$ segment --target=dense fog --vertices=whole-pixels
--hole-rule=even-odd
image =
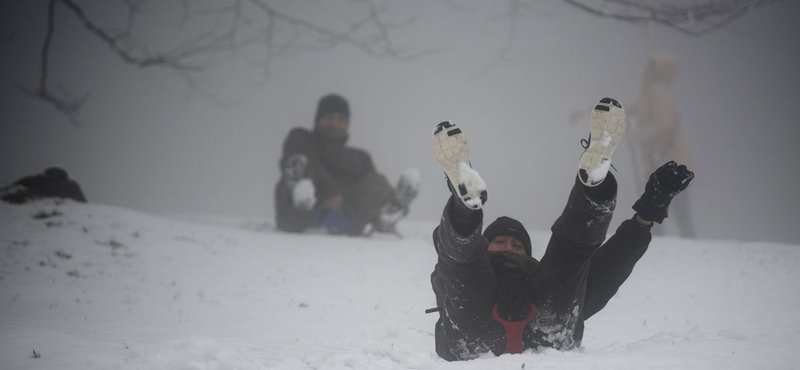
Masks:
[[[437,220],[449,192],[430,149],[431,131],[439,121],[452,120],[460,125],[471,141],[473,166],[487,182],[491,199],[485,208],[487,221],[508,214],[535,230],[547,230],[564,205],[582,150],[579,140],[589,135],[586,114],[603,96],[618,98],[624,105],[638,96],[646,63],[654,53],[671,53],[679,63],[674,89],[684,131],[694,159],[696,177],[690,188],[692,217],[700,238],[797,242],[800,238],[800,210],[797,138],[800,133],[800,70],[797,66],[800,3],[788,1],[755,10],[722,29],[703,37],[692,37],[657,24],[638,25],[591,15],[557,1],[532,1],[529,10],[508,16],[504,5],[479,2],[386,2],[384,16],[396,46],[414,57],[404,60],[372,56],[347,43],[323,49],[294,48],[273,59],[266,73],[255,55],[227,52],[204,72],[203,86],[222,102],[204,96],[172,70],[129,66],[64,11],[57,19],[49,72],[55,86],[87,99],[79,114],[82,124],[76,127],[49,106],[28,96],[20,86],[35,87],[39,77],[39,57],[45,35],[47,1],[3,2],[0,11],[0,185],[58,164],[80,183],[90,201],[162,215],[242,215],[272,223],[273,188],[279,177],[278,160],[283,139],[293,126],[311,127],[317,100],[326,93],[337,92],[349,100],[351,111],[349,144],[369,151],[378,169],[393,182],[404,169],[416,166],[422,173],[422,189],[408,217],[415,220]],[[634,214],[630,207],[640,194],[636,183],[648,174],[627,140],[615,152],[614,163],[620,187],[615,224]],[[142,8],[142,20],[135,30],[143,43],[170,43],[181,37],[175,24],[182,13],[152,5]],[[353,2],[338,8],[328,3],[306,1],[281,5],[294,16],[345,29],[346,22],[358,18]],[[102,26],[113,27],[122,22],[115,12]],[[669,235],[676,229],[669,221],[663,226]],[[585,114],[575,122],[570,119],[576,112]],[[103,8],[89,14],[102,18]]]

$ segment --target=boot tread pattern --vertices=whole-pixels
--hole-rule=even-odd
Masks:
[[[611,161],[612,154],[624,134],[626,127],[626,118],[624,110],[622,106],[617,100],[609,98],[604,98],[599,101],[590,114],[590,139],[588,147],[582,155],[580,161],[579,169],[587,173],[591,173],[606,163]]]
[[[448,179],[455,189],[454,194],[461,199],[464,204],[473,209],[480,209],[486,201],[488,197],[486,189],[470,189],[462,182],[459,170],[459,163],[465,163],[469,166],[469,145],[466,137],[461,130],[453,123],[448,120],[437,125],[435,129],[432,144],[433,152],[436,159],[444,171]],[[472,199],[480,199],[480,204],[476,204]]]

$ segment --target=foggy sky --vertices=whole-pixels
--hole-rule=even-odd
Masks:
[[[578,141],[588,135],[586,122],[574,125],[567,118],[576,109],[588,112],[601,97],[610,96],[625,102],[636,98],[644,65],[653,53],[668,52],[681,62],[675,88],[683,125],[696,160],[696,180],[691,184],[692,210],[699,237],[728,240],[758,240],[797,243],[800,239],[798,148],[800,105],[800,70],[797,66],[800,4],[788,2],[755,11],[725,29],[698,39],[656,25],[640,26],[591,16],[557,2],[541,2],[518,22],[510,50],[500,54],[510,26],[497,7],[475,1],[461,10],[435,2],[390,3],[390,7],[410,6],[399,13],[419,15],[412,26],[393,31],[399,45],[414,50],[437,48],[434,54],[403,62],[370,57],[347,45],[323,51],[298,50],[274,61],[267,79],[236,57],[208,73],[221,96],[232,102],[226,109],[192,92],[176,74],[164,70],[135,68],[125,65],[68,17],[58,18],[59,33],[54,41],[55,79],[71,91],[92,93],[81,115],[85,124],[77,130],[50,108],[21,94],[19,85],[35,86],[46,2],[38,1],[1,5],[0,26],[4,42],[0,48],[0,185],[59,164],[80,182],[89,200],[157,214],[204,214],[254,217],[272,222],[273,188],[280,175],[277,164],[283,139],[293,126],[311,127],[317,99],[333,91],[348,98],[352,110],[350,145],[369,150],[378,169],[393,182],[406,167],[420,168],[424,185],[408,217],[420,220],[437,220],[448,195],[442,174],[430,151],[430,134],[436,122],[454,119],[470,138],[473,165],[487,182],[490,200],[486,208],[487,223],[504,214],[517,218],[530,229],[547,230],[563,208],[582,150]],[[630,208],[639,195],[633,178],[629,145],[625,141],[613,155],[620,187],[614,226],[634,213]],[[327,16],[309,2],[301,16],[323,20]],[[158,27],[143,27],[143,32],[157,35]]]

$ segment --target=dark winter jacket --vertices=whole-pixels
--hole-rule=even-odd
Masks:
[[[634,220],[625,220],[615,234],[603,244],[614,200],[603,203],[589,200],[577,184],[562,215],[556,222],[547,251],[540,262],[531,257],[520,255],[516,257],[530,277],[530,286],[537,311],[535,319],[523,331],[523,349],[550,347],[564,350],[579,347],[583,334],[583,322],[602,309],[630,274],[635,264],[646,250],[650,240],[650,227],[643,226]],[[438,261],[431,276],[431,281],[440,315],[435,327],[436,353],[448,361],[471,359],[488,352],[500,355],[506,351],[506,332],[493,317],[492,310],[498,299],[498,279],[492,266],[493,252],[487,252],[488,240],[481,235],[482,223],[466,236],[455,231],[447,205],[439,226],[433,232],[433,243],[438,255]],[[580,225],[589,225],[590,230],[577,230]]]
[[[310,175],[315,187],[317,199],[326,199],[332,195],[343,194],[365,176],[370,173],[375,172],[375,168],[369,154],[362,150],[344,145],[346,141],[327,138],[317,132],[312,132],[302,128],[296,128],[291,130],[283,145],[283,153],[280,164],[282,169],[287,159],[295,154],[303,154],[308,158]]]
[[[380,208],[394,198],[394,190],[385,177],[377,172],[370,156],[366,151],[345,145],[346,139],[334,139],[326,137],[318,131],[312,132],[302,128],[296,128],[291,130],[284,142],[282,156],[279,164],[282,169],[290,157],[296,154],[304,154],[308,160],[308,176],[313,181],[317,202],[323,202],[333,195],[342,195],[347,206],[365,223],[378,217]],[[276,214],[279,228],[290,231],[301,231],[306,227],[307,219],[304,215],[297,215],[297,211],[291,208],[291,202],[287,202],[288,193],[282,191],[280,182],[276,194]]]

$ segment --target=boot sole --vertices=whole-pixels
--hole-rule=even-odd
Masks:
[[[579,170],[581,181],[588,186],[594,186],[603,181],[593,182],[590,180],[591,174],[601,168],[610,166],[611,159],[613,152],[624,134],[626,127],[626,117],[624,109],[621,104],[617,100],[609,98],[604,98],[599,101],[590,114],[590,124],[591,136],[588,148],[585,150],[580,159]]]
[[[467,207],[477,210],[481,209],[488,199],[488,191],[484,188],[469,188],[462,180],[462,175],[459,169],[461,162],[470,167],[469,154],[469,145],[466,137],[458,126],[448,120],[438,124],[434,130],[432,144],[433,152],[437,161],[445,173],[450,183],[454,187],[453,192]]]

